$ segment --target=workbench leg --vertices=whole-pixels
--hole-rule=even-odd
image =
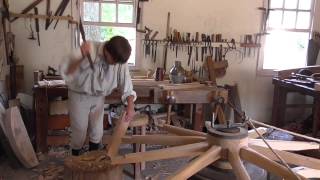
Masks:
[[[193,129],[197,131],[202,131],[204,126],[204,122],[203,111],[204,108],[202,107],[205,105],[201,104],[196,104],[195,109],[195,115],[193,123]]]
[[[286,104],[287,91],[283,88],[282,89],[279,85],[275,84],[274,87],[273,105],[272,114],[272,124],[276,126],[277,127],[281,127],[283,126],[285,122]]]
[[[141,135],[146,135],[146,126],[145,125],[141,127]],[[146,144],[142,144],[139,146],[141,146],[140,150],[142,151],[140,152],[145,152],[146,150]],[[145,162],[141,162],[141,168],[140,166],[141,170],[145,170],[146,166],[146,163]]]
[[[136,180],[140,180],[141,178],[141,164],[139,163],[135,163],[134,166],[134,179]],[[140,152],[140,149],[141,145],[136,143],[134,145],[134,152]],[[133,128],[134,130],[134,135],[138,135],[139,133],[139,127],[135,127]]]
[[[34,105],[36,117],[36,152],[46,152],[48,151],[47,142],[47,135],[48,127],[47,123],[48,117],[48,97],[47,97],[45,89],[38,89],[34,96]]]
[[[320,97],[314,97],[314,101],[313,110],[312,109],[313,113],[313,122],[312,133],[313,137],[317,137],[317,134],[319,129],[320,113]]]

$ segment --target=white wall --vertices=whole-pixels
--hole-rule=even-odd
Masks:
[[[30,34],[30,30],[29,26],[31,20],[27,19],[20,18],[11,24],[12,31],[16,36],[16,53],[20,60],[18,64],[24,64],[25,86],[26,92],[30,94],[32,93],[33,77],[33,71],[39,69],[47,71],[47,67],[50,66],[57,68],[63,57],[70,52],[72,46],[71,39],[71,29],[72,28],[68,29],[67,21],[60,21],[54,31],[53,28],[55,21],[54,21],[46,32],[45,27],[45,20],[39,20],[40,26],[40,37],[41,45],[39,48],[37,41],[29,40],[28,38]],[[18,0],[9,0],[10,11],[15,12],[19,12],[32,2],[35,0],[26,0],[22,1]],[[42,1],[37,7],[38,7],[39,14],[45,14],[46,5],[46,1]],[[58,5],[61,1],[55,0],[51,2],[51,8],[54,13]],[[71,7],[70,2],[64,14],[64,15],[71,14]],[[36,35],[34,23],[34,19],[31,23],[36,37]],[[32,9],[29,13],[35,13]]]
[[[158,38],[165,38],[167,13],[171,11],[171,27],[179,31],[195,33],[196,32],[211,34],[222,33],[224,38],[230,39],[234,37],[238,43],[242,35],[247,34],[259,33],[261,12],[256,9],[262,5],[262,1],[252,0],[243,0],[239,1],[233,0],[179,0],[152,0],[148,3],[144,3],[144,9],[143,24],[149,27],[160,32]],[[238,83],[239,87],[240,95],[242,106],[249,116],[261,121],[270,121],[271,115],[273,89],[271,77],[258,77],[256,74],[257,57],[246,58],[242,60],[239,56],[239,54],[234,52],[225,57],[229,60],[229,66],[225,77],[218,80],[219,85]],[[163,53],[158,52],[157,63],[153,64],[149,59],[142,58],[144,68],[156,67],[162,65],[162,57]],[[175,54],[169,51],[168,60],[168,70],[176,59]],[[178,60],[183,61],[183,66],[187,69],[187,57],[181,55],[181,51]],[[200,47],[198,52],[201,53]]]
[[[143,24],[151,28],[160,32],[158,38],[165,38],[167,13],[171,11],[171,26],[179,31],[187,32],[216,33],[222,33],[224,37],[229,39],[234,38],[238,41],[243,34],[257,33],[260,25],[261,13],[257,8],[262,5],[262,1],[258,0],[151,0],[148,2],[143,3]],[[32,93],[33,71],[37,69],[41,69],[46,70],[48,65],[58,68],[57,67],[63,56],[69,53],[72,47],[71,40],[71,30],[67,28],[67,23],[64,21],[60,21],[56,30],[52,30],[52,26],[48,31],[44,31],[44,21],[41,21],[41,47],[38,47],[37,42],[28,40],[29,32],[25,27],[23,19],[20,19],[12,24],[12,30],[16,35],[16,51],[21,63],[25,66],[25,70],[26,88],[28,93]],[[232,53],[227,56],[229,62],[229,66],[226,76],[217,82],[222,85],[226,83],[232,84],[238,82],[242,106],[249,116],[260,121],[270,121],[271,115],[273,91],[273,87],[271,77],[260,77],[256,75],[256,70],[257,58],[253,57],[241,60],[238,53]],[[140,49],[137,49],[141,66],[143,69],[147,69],[162,66],[162,48],[158,48],[157,57],[157,63],[155,64],[148,58],[144,58],[142,45]],[[9,0],[11,11],[18,12],[33,0]],[[169,50],[168,59],[168,70],[176,59],[174,54]],[[186,67],[187,57],[182,55],[180,50],[178,60],[183,61],[183,66]],[[45,8],[45,1],[39,7],[40,14],[44,14]],[[59,0],[54,0],[51,9],[55,9]],[[70,4],[65,14],[70,14]],[[26,20],[27,26],[30,21]]]
[[[165,38],[167,13],[171,11],[171,27],[180,31],[193,33],[197,32],[210,34],[214,33],[222,33],[224,37],[229,39],[234,38],[239,42],[240,38],[245,34],[249,34],[258,33],[260,28],[262,12],[256,9],[263,5],[263,1],[251,0],[243,0],[239,1],[235,0],[178,0],[152,0],[148,3],[144,3],[144,10],[143,23],[152,29],[160,31],[158,38]],[[231,53],[226,57],[229,61],[229,66],[225,77],[217,80],[220,85],[237,83],[239,86],[239,90],[242,107],[249,116],[260,121],[271,121],[273,92],[272,77],[260,76],[256,75],[257,57],[250,57],[242,60],[237,53]],[[149,58],[142,56],[143,66],[146,69],[162,66],[163,53],[157,53],[157,63],[154,64]],[[187,64],[187,56],[181,56],[182,52],[177,59],[174,53],[169,51],[168,57],[169,63],[167,71],[176,59],[182,61],[184,68],[188,69]],[[305,114],[303,110],[295,109],[290,109],[286,112],[290,114],[288,119],[300,117],[304,118]],[[288,95],[288,103],[304,103],[305,98],[295,95]],[[320,30],[320,24],[318,20],[320,16],[319,3],[317,3],[316,9],[314,26],[316,30]]]

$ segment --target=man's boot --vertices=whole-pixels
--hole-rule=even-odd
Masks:
[[[100,143],[95,143],[89,142],[89,151],[94,151],[99,149],[100,145]]]
[[[72,155],[75,156],[79,156],[81,151],[81,149],[72,149]]]

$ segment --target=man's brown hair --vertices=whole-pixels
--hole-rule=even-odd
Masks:
[[[114,36],[105,44],[104,49],[107,50],[117,63],[123,64],[127,62],[131,54],[131,47],[127,39],[121,36]]]

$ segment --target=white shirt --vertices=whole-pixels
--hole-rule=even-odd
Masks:
[[[81,50],[77,49],[67,58],[64,61],[60,66],[60,73],[63,78],[68,86],[69,89],[76,92],[94,96],[106,96],[111,94],[114,89],[118,88],[122,91],[122,95],[121,99],[124,104],[128,96],[134,96],[134,100],[136,100],[136,93],[133,89],[133,87],[129,70],[127,63],[123,64],[109,64],[104,60],[103,51],[103,47],[104,43],[98,42],[90,42],[92,48],[90,51],[94,66],[94,72],[91,68],[88,59],[86,58],[82,61],[78,69],[74,73],[66,75],[66,72],[72,60],[78,60],[82,58]]]

